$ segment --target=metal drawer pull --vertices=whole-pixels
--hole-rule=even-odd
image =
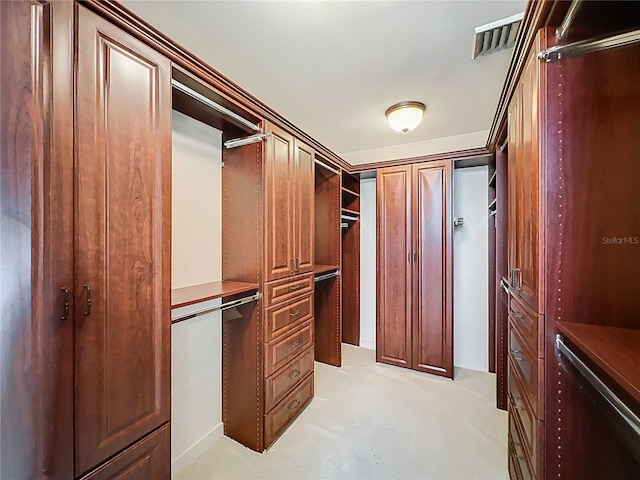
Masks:
[[[300,345],[301,342],[300,339],[297,339],[297,340],[290,344],[290,348],[293,349]]]
[[[86,289],[86,310],[83,315],[85,316],[89,316],[91,315],[92,307],[92,302],[91,289],[86,283],[83,288]]]
[[[521,397],[516,397],[518,398],[514,398],[515,408],[518,410],[524,410],[524,404]]]
[[[517,459],[525,459],[525,457],[524,455],[519,453],[518,450],[517,446],[520,445],[514,441],[513,440],[511,444],[512,448],[512,451],[514,455]]]
[[[511,350],[511,353],[514,358],[518,361],[523,361],[524,359],[523,355],[522,354],[523,352],[515,350]]]
[[[62,321],[67,319],[69,315],[70,303],[70,298],[69,291],[66,287],[62,287],[61,289],[64,294],[64,301],[65,299],[64,308],[64,314],[61,318],[60,320]]]
[[[301,402],[299,401],[301,400],[294,399],[289,405],[289,410],[294,410],[298,408]]]
[[[296,290],[301,288],[303,286],[301,285],[293,285],[289,287],[289,290]]]
[[[290,312],[289,315],[292,316],[297,316],[299,314],[299,310],[294,311],[296,312]]]
[[[520,319],[524,318],[523,317],[522,314],[518,312],[515,310],[511,309],[509,313],[515,318]]]
[[[289,374],[289,378],[292,379],[297,378],[301,373],[301,371],[297,369],[295,370],[294,370]]]

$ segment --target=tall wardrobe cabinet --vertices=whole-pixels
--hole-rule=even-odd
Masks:
[[[452,162],[442,161],[379,169],[377,175],[378,270],[377,275],[377,361],[453,378],[452,265]]]
[[[3,314],[2,451],[0,478],[170,478],[170,177],[171,105],[170,64],[167,59],[76,2],[2,2],[0,9],[2,21],[2,262],[17,247],[7,243],[6,226],[24,234],[25,257],[13,270],[11,281],[3,275],[2,286],[26,292],[20,316]],[[8,215],[29,223],[29,229],[8,223]],[[25,169],[26,176],[6,177],[14,168]],[[11,378],[5,376],[4,365],[11,365]]]

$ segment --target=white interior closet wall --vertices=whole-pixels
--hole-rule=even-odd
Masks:
[[[454,366],[488,372],[488,212],[487,208],[488,188],[487,166],[481,166],[454,170],[454,216],[464,217],[464,226],[454,227]]]
[[[360,263],[360,290],[361,294],[360,315],[360,346],[375,350],[376,346],[376,219],[376,177],[367,179],[362,179],[360,183]]]
[[[222,132],[175,111],[172,116],[173,126],[172,171],[172,289],[222,280],[222,225],[221,152]],[[172,434],[171,445],[173,473],[177,473],[189,464],[223,435],[221,402],[222,374],[221,312],[215,312],[172,325]],[[202,309],[220,302],[216,300],[182,308],[171,313],[176,316]]]

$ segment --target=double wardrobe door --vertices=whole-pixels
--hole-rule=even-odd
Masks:
[[[377,223],[378,227],[377,260],[377,361],[453,378],[452,267],[452,163],[442,161],[379,169],[377,173]]]

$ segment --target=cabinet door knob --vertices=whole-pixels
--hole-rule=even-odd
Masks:
[[[294,399],[289,405],[289,410],[295,410],[300,404],[301,403],[300,400]]]
[[[83,315],[86,317],[91,315],[92,307],[92,303],[91,288],[86,283],[83,288],[85,289],[86,293],[86,309]]]
[[[301,371],[297,369],[295,370],[294,370],[289,374],[289,378],[293,379],[298,377],[300,375]]]

